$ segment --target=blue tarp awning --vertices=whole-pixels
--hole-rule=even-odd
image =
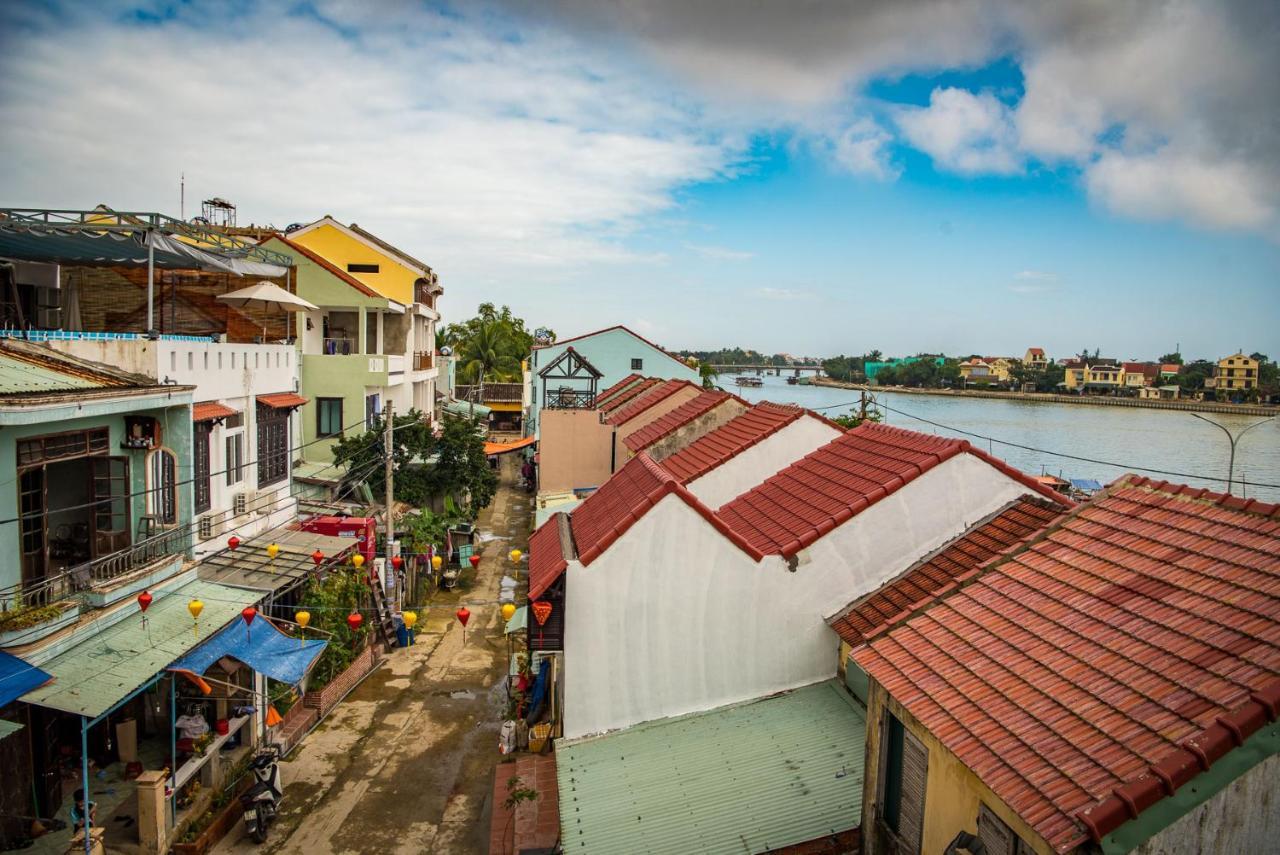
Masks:
[[[0,707],[5,706],[27,692],[42,685],[52,679],[50,674],[16,657],[0,651]]]
[[[238,618],[167,668],[171,671],[188,671],[200,676],[214,663],[224,657],[232,657],[274,680],[292,685],[298,684],[328,643],[322,640],[301,641],[286,635],[265,619],[256,620],[249,628]]]
[[[1099,481],[1091,479],[1070,479],[1070,483],[1078,489],[1088,492],[1096,492],[1102,490],[1103,486]]]

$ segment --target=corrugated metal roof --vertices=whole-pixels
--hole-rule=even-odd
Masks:
[[[54,677],[53,681],[24,695],[22,701],[95,718],[144,684],[150,678],[240,615],[242,609],[262,598],[262,592],[247,591],[203,581],[193,581],[174,589],[152,591],[153,601],[146,613],[148,627],[143,628],[142,615],[134,605],[127,605],[136,613],[98,632],[92,627],[80,629],[85,640],[40,666]],[[196,635],[187,605],[194,598],[205,603]]]
[[[673,719],[639,725],[617,733],[572,744],[557,744],[562,844],[565,853],[727,853],[762,852],[850,830],[860,824],[864,768],[865,714],[841,686],[829,681],[770,698]]]
[[[105,387],[109,384],[95,382],[86,378],[5,355],[0,355],[0,394],[25,394],[69,391]]]

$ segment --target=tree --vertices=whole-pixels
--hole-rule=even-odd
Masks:
[[[1177,376],[1177,382],[1183,391],[1194,391],[1204,388],[1206,378],[1212,377],[1216,366],[1206,360],[1196,360],[1190,363],[1183,364]]]
[[[714,366],[708,362],[703,362],[698,365],[699,374],[704,389],[712,389],[716,387],[714,381],[718,374]]]
[[[1159,362],[1162,364],[1173,364],[1182,365],[1184,361],[1181,353],[1176,351],[1159,356]]]
[[[480,384],[486,380],[520,380],[520,361],[530,353],[535,342],[533,333],[527,328],[524,320],[514,315],[507,305],[498,310],[492,303],[481,303],[475,316],[465,321],[449,324],[440,331],[438,341],[440,345],[451,347],[459,358],[459,382],[465,384]],[[554,330],[543,329],[546,340],[554,341],[556,337]]]

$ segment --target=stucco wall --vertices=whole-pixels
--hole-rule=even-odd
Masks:
[[[646,451],[653,459],[659,461],[671,455],[705,435],[725,424],[746,411],[747,405],[734,398],[728,398],[707,412],[648,447]]]
[[[588,567],[570,563],[565,636],[566,669],[565,736],[580,736],[664,717],[708,709],[829,678],[837,673],[839,640],[823,619],[906,569],[913,562],[1028,489],[977,459],[964,454],[941,464],[836,529],[799,555],[794,573],[775,555],[757,564],[678,497],[665,497]]]
[[[666,398],[634,416],[626,422],[615,426],[615,457],[619,467],[632,456],[624,441],[626,437],[678,408],[698,395],[701,389],[687,386],[677,390]]]
[[[710,507],[717,508],[762,482],[772,475],[819,447],[831,441],[841,434],[839,430],[816,418],[805,415],[699,478],[687,485],[692,493]]]
[[[421,274],[404,266],[382,251],[373,248],[330,225],[325,224],[311,230],[290,235],[291,240],[313,251],[344,271],[349,263],[379,264],[379,273],[365,273],[351,272],[351,276],[381,294],[405,305],[413,303],[413,285]]]
[[[601,424],[598,412],[593,410],[545,410],[539,446],[539,492],[561,492],[575,489],[599,486],[611,476],[612,426]]]
[[[877,824],[881,751],[881,725],[885,705],[928,750],[928,763],[921,853],[941,853],[961,830],[976,834],[979,805],[985,804],[1039,855],[1053,855],[1053,850],[926,729],[888,695],[878,683],[872,682],[868,702],[866,737],[865,782],[863,792],[862,837],[864,855],[881,855],[888,852]]]

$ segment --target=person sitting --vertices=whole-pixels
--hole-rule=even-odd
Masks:
[[[74,802],[70,811],[73,824],[73,830],[78,831],[85,825],[86,810],[85,805],[86,794],[84,789],[78,789],[74,794]],[[87,814],[90,826],[96,825],[96,802],[88,802]]]

